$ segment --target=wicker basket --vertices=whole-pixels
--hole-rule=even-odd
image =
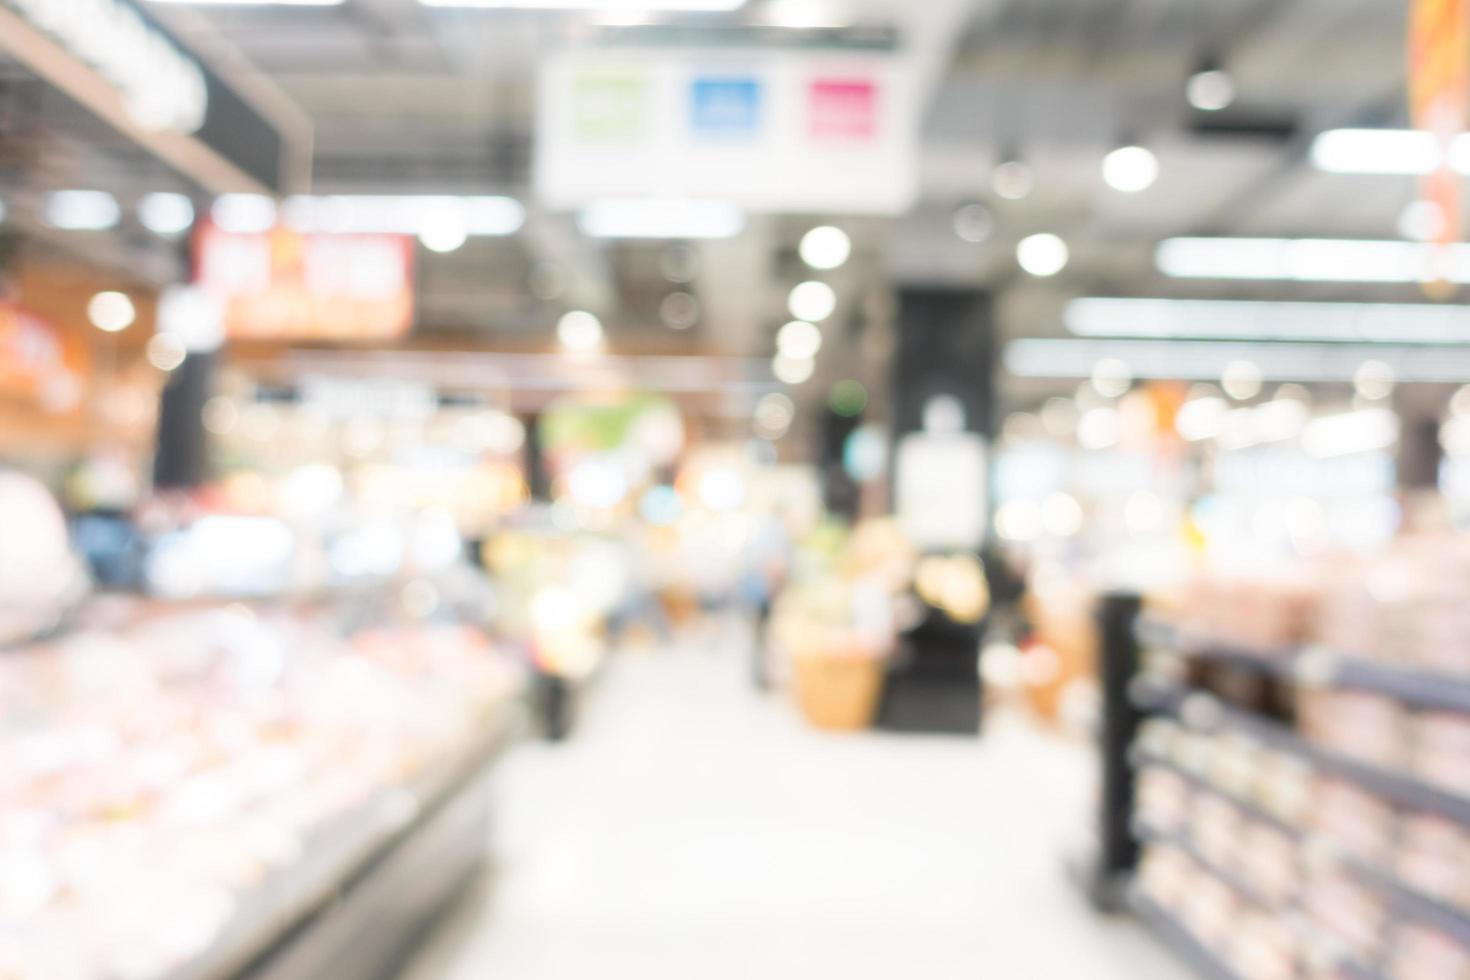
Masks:
[[[883,679],[883,662],[878,657],[842,655],[808,655],[794,657],[795,687],[799,706],[806,719],[817,728],[830,731],[853,731],[868,728],[872,723],[877,707]]]

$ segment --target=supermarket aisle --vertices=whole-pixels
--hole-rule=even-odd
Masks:
[[[1103,920],[1090,912],[1061,873],[1058,854],[1082,817],[1087,789],[1085,759],[1014,722],[997,724],[981,744],[946,739],[824,736],[805,729],[779,695],[762,700],[749,689],[735,633],[725,633],[723,649],[678,649],[620,659],[606,677],[572,743],[528,746],[509,758],[502,773],[496,879],[454,916],[407,974],[408,980],[565,980],[789,978],[1051,980],[1170,980],[1181,975],[1174,963],[1132,922]]]

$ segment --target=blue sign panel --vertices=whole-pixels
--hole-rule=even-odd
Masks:
[[[743,139],[755,137],[760,129],[761,120],[762,86],[757,79],[746,76],[711,76],[695,78],[691,92],[691,128],[696,138]]]

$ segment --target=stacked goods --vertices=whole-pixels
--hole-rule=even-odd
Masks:
[[[246,908],[274,894],[296,867],[351,838],[381,832],[382,802],[414,806],[406,788],[437,765],[464,756],[517,686],[516,674],[476,631],[452,627],[394,627],[339,638],[327,622],[296,616],[257,614],[239,606],[184,614],[137,615],[127,628],[80,632],[0,659],[0,858],[0,977],[162,976],[207,951]]]

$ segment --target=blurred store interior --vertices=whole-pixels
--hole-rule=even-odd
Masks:
[[[1470,249],[1463,184],[1470,171],[1470,0],[6,0],[0,3],[0,980],[535,980],[885,978],[1032,980],[1470,980]]]

